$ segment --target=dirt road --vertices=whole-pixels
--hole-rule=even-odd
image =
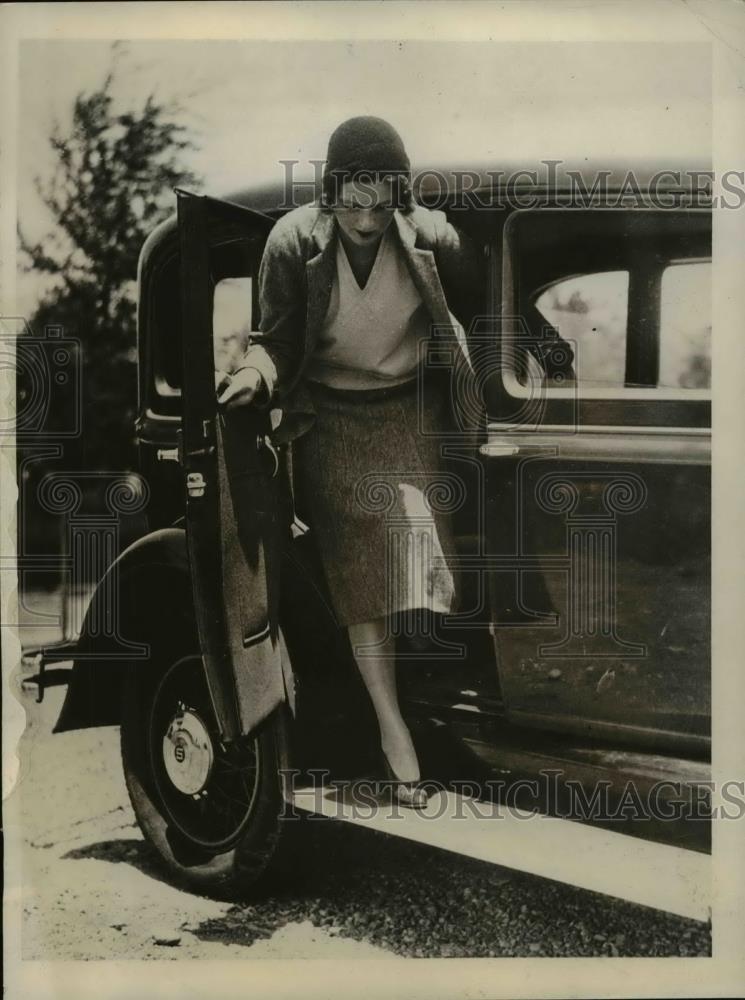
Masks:
[[[49,689],[43,705],[36,705],[31,690],[21,696],[30,720],[21,745],[22,772],[8,813],[11,821],[16,803],[20,809],[22,853],[23,956],[30,959],[215,958],[310,957],[314,958],[581,955],[709,955],[711,934],[705,925],[325,819],[309,824],[300,880],[271,899],[235,904],[219,902],[181,891],[168,883],[135,824],[120,769],[117,730],[108,728],[52,735],[64,688]]]

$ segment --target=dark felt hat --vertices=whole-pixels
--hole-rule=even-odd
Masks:
[[[336,175],[375,174],[409,174],[410,163],[401,137],[388,122],[374,116],[360,116],[349,119],[338,126],[332,134],[329,140],[325,171]]]

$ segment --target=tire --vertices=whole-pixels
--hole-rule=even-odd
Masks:
[[[290,861],[291,819],[285,818],[280,770],[289,766],[289,737],[287,713],[283,705],[238,745],[228,748],[221,746],[200,654],[161,655],[144,667],[132,667],[127,677],[121,724],[121,754],[126,785],[139,826],[177,883],[218,898],[232,898],[269,888]]]

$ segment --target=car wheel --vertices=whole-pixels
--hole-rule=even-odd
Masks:
[[[121,751],[125,780],[134,812],[143,833],[178,881],[218,897],[231,897],[270,881],[280,866],[280,850],[289,845],[288,818],[284,816],[281,768],[288,766],[288,725],[284,706],[272,713],[251,736],[228,746],[221,743],[200,654],[192,653],[171,661],[162,657],[159,665],[151,661],[146,669],[133,667],[127,677],[121,725]]]

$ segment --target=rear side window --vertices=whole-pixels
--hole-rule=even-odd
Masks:
[[[694,389],[708,389],[711,385],[711,261],[695,261],[671,264],[662,273],[660,293],[660,352],[659,387]]]
[[[625,380],[627,344],[629,275],[626,270],[579,275],[557,282],[539,294],[534,305],[546,322],[573,346],[575,375],[579,387],[622,387],[629,384]],[[663,269],[660,281],[659,306],[659,367],[657,387],[675,389],[709,389],[711,384],[711,261],[674,262]]]
[[[629,274],[626,270],[620,270],[578,275],[559,281],[540,293],[535,303],[537,309],[546,322],[571,344],[575,353],[574,366],[577,382],[583,386],[623,386],[625,377],[628,307]]]
[[[510,349],[501,353],[504,385],[510,395],[525,398],[563,397],[604,400],[707,399],[710,390],[711,346],[711,295],[710,284],[711,220],[709,212],[692,212],[601,209],[580,210],[540,209],[515,213],[506,225],[503,260],[503,316],[510,322]],[[572,366],[557,359],[573,355]]]

